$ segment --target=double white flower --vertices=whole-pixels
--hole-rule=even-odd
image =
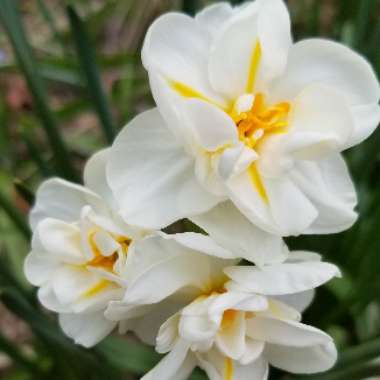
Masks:
[[[38,296],[44,306],[58,313],[62,329],[80,345],[93,346],[118,326],[120,332],[134,331],[145,343],[154,345],[165,357],[143,380],[185,380],[197,365],[205,370],[211,380],[267,380],[269,364],[292,373],[310,373],[328,370],[336,361],[336,350],[331,337],[319,330],[301,323],[300,313],[311,303],[314,288],[341,274],[335,265],[321,262],[318,255],[308,252],[289,252],[281,237],[290,235],[338,232],[350,227],[356,219],[356,194],[341,152],[367,138],[380,121],[380,86],[371,68],[363,58],[339,44],[317,39],[292,43],[289,14],[282,0],[258,0],[234,8],[224,2],[210,6],[193,18],[177,13],[163,15],[149,28],[142,54],[157,107],[138,116],[120,133],[111,149],[98,152],[85,166],[84,187],[57,179],[46,181],[37,192],[37,201],[29,217],[33,231],[32,250],[25,262],[25,273],[30,282],[39,287]],[[182,218],[188,218],[208,235],[190,232],[169,235],[158,230]],[[237,266],[243,258],[255,266]]]
[[[179,306],[178,300],[192,299],[189,304],[169,318],[161,327],[158,335],[156,348],[159,353],[169,353],[152,371],[145,376],[143,380],[185,380],[196,366],[203,368],[211,380],[221,380],[268,379],[268,362],[279,368],[296,373],[310,373],[328,370],[336,361],[336,350],[331,338],[321,331],[300,323],[300,314],[312,299],[314,288],[341,274],[334,265],[319,262],[319,256],[308,252],[291,252],[286,263],[265,266],[261,268],[249,266],[233,266],[233,262],[203,254],[178,251],[174,255],[156,256],[153,266],[151,257],[147,260],[148,250],[143,250],[138,257],[143,262],[149,261],[152,266],[143,268],[139,279],[133,281],[127,290],[123,301],[111,303],[106,316],[116,319],[123,319],[137,311],[155,304],[154,315],[163,315],[173,303]],[[145,329],[151,330],[151,325],[145,323]],[[148,339],[144,339],[148,343],[154,343]]]
[[[339,152],[359,143],[371,134],[380,120],[379,98],[380,87],[372,69],[365,59],[344,46],[327,40],[313,39],[292,43],[289,14],[282,0],[257,0],[233,9],[228,3],[218,3],[207,8],[194,18],[179,13],[169,13],[156,20],[148,31],[142,53],[143,63],[149,74],[152,91],[158,108],[144,113],[131,122],[118,137],[112,150],[108,172],[110,185],[121,206],[121,212],[131,223],[148,227],[161,227],[181,218],[202,214],[228,199],[254,224],[267,231],[280,236],[337,232],[349,228],[356,219],[356,195],[347,168]]]

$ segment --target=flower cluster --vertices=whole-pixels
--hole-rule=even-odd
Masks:
[[[363,58],[342,45],[321,38],[292,43],[288,10],[282,0],[257,0],[234,8],[223,2],[210,6],[192,18],[181,13],[169,13],[158,18],[150,27],[143,46],[142,59],[157,107],[139,115],[122,130],[111,148],[95,153],[84,169],[84,186],[57,179],[49,179],[39,188],[30,220],[33,231],[32,248],[25,262],[25,273],[30,282],[39,287],[38,298],[46,308],[58,313],[62,330],[79,344],[90,348],[117,328],[120,333],[133,332],[144,342],[156,346],[156,351],[167,354],[143,379],[148,380],[186,380],[196,366],[201,367],[212,380],[268,379],[268,364],[293,373],[312,373],[328,370],[335,362],[337,354],[332,338],[316,328],[301,323],[301,313],[312,301],[315,288],[341,274],[335,265],[323,262],[318,254],[304,251],[289,251],[282,238],[304,234],[327,234],[346,230],[356,221],[356,193],[341,152],[361,142],[373,132],[380,120],[380,87],[371,67]],[[165,233],[165,227],[183,218],[189,219],[199,232]]]

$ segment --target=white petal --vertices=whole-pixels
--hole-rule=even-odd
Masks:
[[[219,276],[221,276],[221,266],[224,261],[207,255],[202,254],[184,247],[172,239],[166,239],[159,236],[154,236],[145,239],[136,244],[135,251],[129,259],[126,276],[130,281],[125,297],[125,302],[144,304],[154,303],[158,302],[184,287],[190,287],[195,289],[204,288],[206,284],[213,280],[213,267],[218,268]]]
[[[225,202],[218,205],[208,212],[191,218],[192,221],[206,231],[214,241],[231,252],[237,257],[241,257],[259,265],[284,261],[287,253],[283,248],[283,243],[281,238],[267,233],[257,228],[237,210],[231,202]]]
[[[301,319],[301,315],[299,311],[292,307],[292,306],[282,302],[281,298],[275,297],[277,298],[272,297],[268,299],[268,309],[264,310],[257,313],[258,316],[263,317],[274,318],[287,321],[294,321],[299,322]]]
[[[48,255],[39,253],[39,252],[32,251],[26,256],[24,263],[24,271],[25,275],[29,282],[36,286],[40,286],[49,280],[53,275],[58,266],[57,260],[52,260]]]
[[[322,261],[322,256],[319,254],[314,252],[306,251],[291,251],[286,261],[289,262],[293,262],[314,261],[318,262]]]
[[[292,113],[289,120],[290,130],[288,134],[284,136],[283,143],[284,145],[283,150],[297,159],[305,160],[323,158],[328,154],[342,150],[346,145],[352,135],[354,128],[354,122],[351,111],[343,95],[327,86],[319,85],[314,85],[308,87],[301,92],[294,101],[292,108]]]
[[[374,131],[378,127],[380,120],[380,108],[378,102],[370,104],[352,107],[351,110],[353,112],[355,124],[355,128],[354,132],[345,148],[349,148],[353,146],[357,145],[369,137]]]
[[[156,380],[160,379],[165,380],[185,380],[190,374],[194,368],[196,364],[190,359],[188,359],[188,356],[193,356],[187,352],[189,352],[189,347],[187,343],[182,340],[179,340],[171,352],[164,357],[151,371],[141,378],[141,380]]]
[[[44,285],[38,289],[37,296],[39,301],[45,308],[55,312],[68,312],[72,311],[70,306],[66,305],[62,305],[57,298],[50,284],[45,284],[47,285]]]
[[[109,156],[110,148],[108,148],[99,151],[90,158],[87,162],[84,169],[84,182],[87,187],[94,192],[99,195],[102,199],[106,201],[109,207],[116,207],[115,201],[112,194],[111,190],[109,187],[106,177],[106,168]]]
[[[233,14],[234,10],[229,3],[225,2],[221,2],[210,5],[205,8],[195,16],[195,19],[200,26],[208,35],[211,41],[216,35],[220,30],[220,26],[228,20]]]
[[[46,180],[39,188],[36,194],[36,202],[30,214],[30,223],[33,230],[40,221],[46,218],[53,218],[68,222],[74,222],[79,220],[81,209],[86,205],[96,203],[100,200],[97,195],[82,186],[57,178]]]
[[[246,332],[245,317],[245,312],[237,312],[231,322],[227,325],[222,327],[218,332],[216,339],[216,344],[219,350],[225,355],[234,360],[238,360],[244,355],[246,347],[245,346],[245,336]]]
[[[324,332],[313,327],[296,322],[283,320],[272,318],[256,316],[256,317],[247,320],[247,335],[253,339],[270,343],[282,345],[290,347],[306,347],[315,345],[324,344],[331,342],[332,338]]]
[[[276,296],[277,299],[286,304],[294,308],[301,313],[303,312],[309,307],[313,300],[315,295],[315,291],[316,290],[313,289],[294,294],[284,295],[280,296]]]
[[[168,13],[158,18],[150,27],[146,35],[142,52],[142,58],[144,67],[149,71],[157,71],[167,80],[181,83],[210,98],[218,98],[209,84],[207,73],[207,61],[209,49],[209,41],[205,36],[203,28],[192,18],[186,15],[177,13]]]
[[[273,90],[276,94],[276,100],[293,99],[306,87],[312,84],[324,84],[332,87],[340,91],[351,105],[361,105],[377,103],[380,97],[380,87],[373,70],[370,65],[365,59],[346,47],[340,44],[331,41],[319,39],[309,39],[294,44],[290,49],[287,69],[283,76]]]
[[[206,150],[212,152],[227,145],[237,142],[238,138],[236,126],[232,119],[222,110],[215,106],[202,100],[194,99],[188,99],[184,104],[184,119],[192,130],[199,145]]]
[[[246,350],[243,356],[239,361],[241,365],[246,365],[255,361],[262,355],[265,345],[265,343],[254,340],[250,338],[246,337]]]
[[[347,229],[353,225],[357,218],[357,214],[354,209],[357,203],[357,195],[346,164],[340,155],[333,155],[317,163],[309,162],[298,162],[291,174],[293,179],[318,210],[318,216],[313,223],[304,233],[313,234],[320,234],[340,232]]]
[[[128,223],[150,228],[159,228],[167,225],[183,217],[202,212],[212,207],[219,202],[219,198],[207,193],[198,182],[194,174],[193,160],[176,141],[167,129],[158,111],[155,109],[144,113],[133,120],[117,137],[111,150],[107,177],[110,185],[120,205],[122,214]]]
[[[82,264],[86,262],[86,258],[82,250],[79,228],[75,225],[64,222],[59,220],[47,218],[40,222],[36,231],[35,234],[38,234],[41,244],[46,252],[54,258],[68,264]]]
[[[263,185],[267,193],[270,211],[272,215],[272,219],[278,234],[282,236],[299,235],[312,224],[318,215],[317,210],[295,182],[290,178],[284,176],[279,178],[263,178]],[[255,190],[251,183],[251,192]]]
[[[115,328],[116,324],[115,322],[109,321],[104,317],[102,313],[80,314],[66,314],[64,313],[59,315],[59,323],[64,333],[73,339],[76,343],[88,348],[93,346],[105,338]]]
[[[242,173],[243,171],[247,170],[252,163],[258,159],[258,154],[252,149],[246,147],[242,142],[231,147],[225,149],[220,157],[218,165],[218,173],[223,180],[227,181],[231,178]]]
[[[325,345],[319,345],[308,347],[292,347],[269,344],[266,345],[265,356],[271,365],[286,371],[293,373],[303,373],[307,374],[326,371],[332,367],[335,363],[337,358],[337,352],[334,344],[331,342]]]
[[[183,233],[173,234],[166,237],[173,239],[183,246],[196,251],[204,253],[208,255],[217,257],[225,259],[236,259],[237,256],[234,253],[227,250],[217,244],[209,237],[199,233],[187,232]]]
[[[210,80],[215,90],[223,94],[230,99],[234,100],[246,92],[253,92],[253,88],[248,88],[250,73],[253,69],[251,63],[257,41],[260,42],[262,54],[258,67],[257,79],[262,82],[269,80],[281,73],[285,66],[288,51],[291,41],[289,16],[287,10],[282,1],[278,0],[256,1],[244,7],[224,24],[212,46],[209,65],[209,72]],[[275,19],[276,23],[271,22]]]
[[[248,365],[243,365],[236,363],[235,368],[233,380],[267,380],[269,373],[269,367],[267,361],[263,357],[259,357],[256,361],[253,362]]]
[[[231,179],[227,184],[230,198],[236,206],[253,224],[266,231],[273,234],[282,236],[297,235],[303,232],[314,221],[317,216],[317,211],[308,199],[290,178],[285,175],[278,178],[267,178],[261,175],[258,167],[259,175],[261,178],[262,186],[266,194],[266,199],[264,199],[256,184],[248,171]]]
[[[224,293],[213,299],[208,308],[208,315],[212,318],[219,314],[221,317],[226,310],[251,311],[262,311],[268,308],[268,303],[266,298],[255,294],[245,293],[241,293],[230,291]]]
[[[260,269],[256,267],[248,266],[238,266],[226,268],[225,272],[230,278],[241,286],[245,287],[247,291],[251,291],[259,294],[270,295],[280,295],[297,293],[317,287],[327,282],[333,278],[341,275],[339,270],[334,264],[319,262],[303,262],[299,263],[292,263],[276,264],[264,267]],[[272,281],[275,277],[276,281]]]

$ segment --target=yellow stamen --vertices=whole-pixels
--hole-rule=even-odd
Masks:
[[[254,87],[261,58],[262,54],[260,41],[259,43],[258,39],[252,52],[252,54],[250,64],[249,73],[246,88],[246,92],[249,93],[253,93],[254,91]]]
[[[95,285],[86,291],[82,293],[80,297],[83,298],[90,298],[100,293],[101,292],[110,285],[110,281],[104,279],[102,280],[101,280]]]
[[[223,105],[211,99],[210,99],[198,91],[183,83],[176,81],[172,80],[168,80],[170,86],[180,95],[186,98],[196,98],[204,101],[214,105],[226,112],[228,112],[230,108]]]
[[[232,359],[225,357],[224,370],[224,380],[233,380],[234,374],[234,368]]]
[[[114,265],[118,258],[117,252],[115,252],[111,255],[107,256],[104,256],[99,249],[96,243],[95,239],[95,235],[97,232],[97,230],[94,230],[89,233],[88,238],[89,244],[94,255],[94,258],[90,261],[86,263],[86,266],[89,266],[101,268],[110,272],[113,272]],[[128,249],[131,242],[131,239],[121,236],[114,236],[115,240],[121,245],[122,250],[124,254],[127,254]]]
[[[221,329],[227,329],[231,327],[234,322],[236,317],[237,317],[238,312],[237,310],[229,309],[225,311],[224,311],[221,325]]]
[[[252,163],[249,168],[249,173],[253,184],[260,196],[266,204],[269,204],[269,199],[264,185],[261,178],[260,174],[257,169],[256,163]]]

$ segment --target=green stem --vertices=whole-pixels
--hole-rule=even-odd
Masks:
[[[16,346],[4,336],[0,333],[0,350],[6,353],[12,360],[18,364],[23,367],[31,373],[37,376],[37,378],[41,378],[41,371],[37,364],[28,358],[19,350],[17,346]]]
[[[3,209],[8,216],[12,221],[14,224],[27,240],[29,240],[31,235],[29,227],[25,219],[21,213],[19,212],[17,208],[8,198],[1,190],[0,192],[0,208]]]
[[[321,374],[312,376],[299,377],[293,379],[295,380],[360,380],[368,378],[374,376],[380,375],[380,363],[366,363],[359,366],[351,366],[345,369],[327,372],[325,374]]]
[[[341,353],[339,360],[335,368],[341,368],[348,365],[352,365],[354,363],[362,362],[370,360],[375,358],[380,357],[380,338],[361,344],[355,347],[350,348]]]
[[[87,83],[87,87],[102,126],[105,137],[108,143],[111,144],[116,134],[116,128],[114,124],[113,119],[101,81],[99,69],[96,63],[96,55],[89,37],[82,21],[77,14],[72,6],[67,6],[67,12],[71,27],[73,36],[75,43],[78,56],[84,76],[85,75]]]
[[[24,74],[26,80],[30,90],[34,98],[34,104],[52,148],[55,156],[56,165],[62,175],[68,179],[74,180],[78,179],[75,171],[69,160],[70,155],[62,138],[58,128],[53,114],[48,107],[47,97],[44,85],[39,73],[32,50],[27,40],[16,6],[18,2],[14,0],[0,0],[0,20],[8,36],[12,46],[20,68]]]

